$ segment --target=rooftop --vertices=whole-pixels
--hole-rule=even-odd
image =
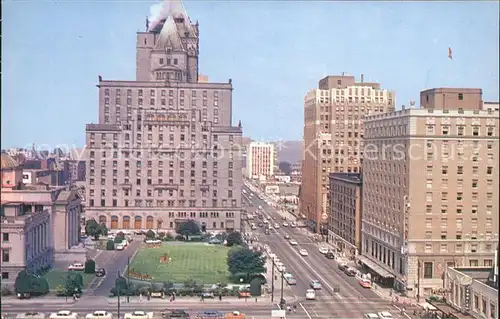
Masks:
[[[2,153],[1,156],[1,168],[2,170],[7,169],[11,169],[19,167],[19,165],[16,160],[6,153]]]
[[[346,181],[348,182],[360,184],[362,183],[362,175],[359,173],[330,173],[330,175],[329,175],[331,179]]]

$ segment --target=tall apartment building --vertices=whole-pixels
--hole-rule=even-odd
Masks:
[[[422,91],[420,97],[421,108],[400,110],[395,112],[371,116],[365,118],[365,153],[363,165],[363,183],[362,262],[390,281],[393,277],[398,287],[408,290],[410,296],[424,296],[430,294],[433,288],[440,288],[443,284],[442,276],[447,267],[461,267],[492,266],[495,250],[498,244],[499,214],[499,111],[482,109],[482,91],[478,89],[462,89],[440,88]]]
[[[263,179],[268,180],[275,174],[276,156],[275,147],[273,143],[256,142],[252,142],[247,146],[246,165],[246,173],[248,178],[255,179]]]
[[[318,231],[326,232],[325,226],[328,220],[329,204],[329,174],[335,172],[360,172],[363,144],[363,124],[362,120],[366,115],[384,113],[394,110],[395,96],[393,92],[380,88],[380,83],[365,83],[362,76],[361,82],[356,82],[353,76],[340,75],[342,76],[329,76],[319,80],[319,89],[314,89],[306,94],[304,101],[304,146],[302,166],[302,183],[300,193],[300,213],[305,216],[310,227]]]
[[[93,218],[113,229],[137,229],[174,230],[178,224],[189,219],[198,221],[203,231],[231,230],[240,228],[241,197],[241,163],[239,149],[242,132],[241,126],[232,126],[232,83],[210,83],[198,80],[199,38],[199,24],[191,22],[181,2],[172,0],[165,2],[161,18],[147,24],[147,31],[137,33],[136,81],[103,80],[99,75],[99,123],[87,125],[86,132],[87,145],[86,186],[87,198],[86,219]]]

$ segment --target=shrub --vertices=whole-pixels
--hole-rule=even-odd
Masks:
[[[12,295],[13,291],[6,285],[2,285],[1,290],[1,296],[8,296]]]
[[[150,230],[147,231],[145,236],[146,236],[147,239],[154,239],[156,236],[155,232],[150,229]]]
[[[65,296],[67,295],[67,291],[65,286],[63,285],[58,285],[55,290],[56,296],[62,297],[60,296]]]
[[[176,235],[175,238],[176,241],[184,241],[185,239],[186,238],[182,235]]]
[[[114,241],[112,240],[108,240],[106,246],[106,250],[114,250],[115,248]]]
[[[85,267],[84,272],[88,274],[94,274],[96,271],[96,264],[94,260],[90,259],[88,259],[85,263]]]

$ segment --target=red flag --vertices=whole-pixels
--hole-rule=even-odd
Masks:
[[[448,57],[451,61],[453,59],[452,52],[452,50],[450,46],[448,49]]]

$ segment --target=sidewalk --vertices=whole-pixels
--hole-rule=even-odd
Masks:
[[[204,299],[203,301],[198,297],[176,297],[176,301],[170,301],[167,296],[165,299],[159,298],[152,298],[148,301],[146,297],[135,297],[130,297],[130,302],[126,303],[133,304],[159,304],[164,305],[167,303],[174,305],[177,304],[198,304],[202,303],[207,304],[235,304],[256,303],[256,299],[258,304],[271,304],[269,297],[265,297],[261,296],[256,298],[254,297],[245,298],[231,297],[223,297],[221,301],[217,298]],[[107,301],[108,304],[118,304],[118,298],[108,298]],[[120,297],[120,302],[122,303],[126,302],[126,301],[127,297]]]
[[[2,298],[2,305],[13,305],[24,304],[28,303],[33,304],[74,304],[77,302],[71,297],[66,298],[64,297],[49,296],[39,297],[27,299],[20,299],[14,296],[6,296]]]

